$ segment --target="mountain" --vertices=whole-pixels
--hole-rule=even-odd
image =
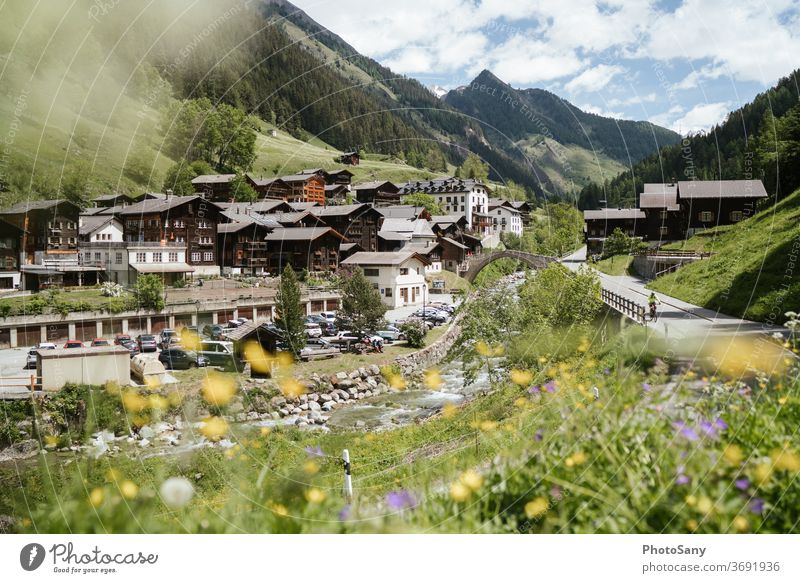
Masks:
[[[578,200],[581,208],[597,208],[600,200],[606,200],[609,206],[635,206],[644,183],[684,180],[729,180],[755,178],[762,179],[768,192],[776,194],[779,198],[787,195],[800,186],[800,68],[778,81],[775,86],[757,96],[749,103],[730,113],[724,121],[708,131],[689,136],[680,143],[665,147],[641,160],[612,180],[598,180],[584,187]]]
[[[432,85],[428,87],[431,92],[438,98],[443,98],[448,92],[448,90],[438,85]]]
[[[450,91],[444,99],[447,104],[466,115],[480,121],[487,141],[493,147],[511,152],[519,159],[544,172],[540,177],[551,192],[561,193],[570,188],[570,182],[585,184],[592,180],[614,177],[635,162],[656,151],[662,146],[677,143],[680,139],[679,134],[648,122],[613,119],[586,112],[554,94],[541,89],[515,89],[485,69],[469,85]]]

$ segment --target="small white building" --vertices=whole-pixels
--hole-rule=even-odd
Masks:
[[[391,308],[421,304],[426,301],[428,292],[425,277],[425,267],[429,265],[429,261],[423,256],[411,251],[400,251],[398,252],[358,252],[341,262],[342,267],[357,267],[361,268],[365,276],[379,292],[384,303]]]
[[[512,206],[506,201],[502,200],[492,200],[489,204],[489,214],[492,218],[492,234],[511,233],[518,236],[522,236],[523,228],[522,215],[520,211]]]
[[[417,193],[423,193],[431,195],[446,214],[463,214],[466,218],[468,227],[481,230],[478,225],[479,221],[473,214],[484,214],[488,212],[489,189],[481,180],[452,178],[436,179],[428,181],[411,181],[402,185],[400,192],[401,197],[407,195]]]

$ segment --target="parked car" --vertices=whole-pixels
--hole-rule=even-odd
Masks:
[[[244,367],[244,363],[234,354],[233,342],[219,341],[201,341],[198,354],[206,358],[209,366],[219,367],[225,370],[234,371],[241,371]]]
[[[115,337],[114,344],[118,345],[122,345],[126,343],[126,342],[130,342],[133,341],[132,337],[128,334],[117,334]]]
[[[69,340],[64,344],[63,348],[83,348],[84,346],[83,342],[75,340]]]
[[[222,334],[223,326],[216,324],[212,325],[206,325],[203,329],[203,334],[212,340],[219,340]]]
[[[446,322],[449,316],[446,312],[441,311],[434,308],[427,307],[423,309],[419,309],[412,314],[415,316],[431,322],[436,325]]]
[[[134,340],[130,339],[128,341],[122,342],[119,345],[129,350],[131,358],[141,353],[139,346]]]
[[[158,349],[158,343],[155,336],[151,334],[140,334],[136,339],[139,348],[142,353],[147,352],[156,352]]]
[[[379,336],[388,342],[393,342],[404,339],[404,335],[402,333],[398,328],[394,326],[388,325],[383,329],[376,331],[375,335]]]
[[[205,356],[200,355],[196,352],[177,347],[173,347],[162,351],[159,355],[158,359],[166,368],[175,370],[180,369],[187,369],[199,367],[204,367],[208,365],[208,360]]]
[[[170,344],[170,340],[173,338],[177,338],[177,332],[173,329],[163,329],[160,336],[159,341],[159,348],[164,349],[169,348]]]
[[[336,312],[332,311],[324,311],[319,313],[319,316],[332,323],[335,323],[337,317]]]
[[[111,345],[109,341],[107,339],[103,338],[96,338],[92,340],[91,345],[93,347],[109,346]]]
[[[436,309],[443,311],[449,314],[453,314],[455,310],[455,306],[441,302],[432,302],[430,305]]]
[[[26,363],[25,368],[36,368],[37,364],[37,350],[43,350],[56,349],[56,344],[48,342],[43,342],[45,343],[40,343],[32,348],[28,353],[26,359]]]
[[[323,334],[320,325],[317,323],[308,323],[308,321],[305,325],[305,333],[308,338],[321,338]]]

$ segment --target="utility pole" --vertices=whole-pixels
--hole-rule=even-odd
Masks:
[[[344,493],[346,500],[348,503],[352,501],[352,489],[351,472],[349,452],[347,449],[344,449],[342,454],[344,469]]]

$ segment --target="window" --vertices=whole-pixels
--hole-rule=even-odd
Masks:
[[[101,253],[99,252],[95,252],[94,257],[96,262],[97,261],[101,261]]]
[[[409,272],[408,268],[400,268],[400,275],[408,275],[408,271]]]
[[[192,252],[191,254],[191,258],[192,262],[199,262],[201,257],[201,254],[198,252]]]
[[[145,263],[146,261],[146,253],[142,252],[137,252],[136,255],[136,263]]]
[[[666,219],[668,216],[668,214],[666,210],[661,210],[659,214],[660,219]]]
[[[214,260],[214,256],[213,252],[204,252],[203,255],[203,260],[207,262],[213,261]]]
[[[115,257],[115,263],[118,264],[122,264],[123,260],[123,257],[122,252],[116,252]]]
[[[730,214],[730,220],[733,222],[737,222],[742,220],[743,218],[743,212],[741,211],[731,211]]]
[[[365,268],[363,271],[365,276],[370,276],[375,277],[379,276],[379,269],[375,268]]]
[[[669,231],[668,227],[664,226],[661,226],[659,230],[661,236],[665,236],[668,235],[668,231]]]
[[[392,297],[392,288],[386,288],[385,291],[385,297]]]
[[[157,263],[161,263],[162,261],[162,253],[160,252],[154,252],[153,255],[153,262]]]
[[[702,222],[710,222],[714,220],[714,213],[711,211],[701,211],[699,214],[699,220]]]
[[[178,260],[178,253],[176,252],[170,252],[168,255],[169,262],[177,262]]]
[[[181,236],[177,236],[176,238],[175,236],[175,241],[178,243],[185,243],[185,237]]]

